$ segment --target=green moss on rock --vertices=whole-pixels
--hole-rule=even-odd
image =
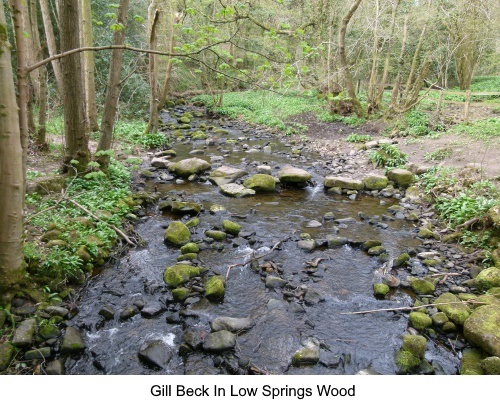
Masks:
[[[213,239],[217,241],[223,241],[226,239],[227,235],[225,232],[214,230],[208,230],[204,232],[206,236]]]
[[[189,228],[193,228],[197,226],[200,222],[200,219],[198,218],[194,218],[190,220],[184,225]]]
[[[208,299],[213,299],[217,300],[223,298],[225,291],[225,279],[221,276],[211,276],[207,281],[205,285],[205,294]]]
[[[500,357],[494,356],[484,359],[481,363],[481,365],[484,371],[487,375],[500,375]]]
[[[198,253],[199,252],[199,248],[197,244],[190,242],[192,243],[187,243],[187,244],[181,247],[181,249],[180,249],[182,254],[194,253]]]
[[[460,370],[460,375],[483,375],[484,373],[481,363],[484,358],[483,354],[479,350],[475,349],[465,349],[462,354],[462,360]]]
[[[420,331],[424,330],[432,325],[432,319],[426,314],[419,312],[412,312],[409,316],[410,323],[412,324],[414,328]]]
[[[237,236],[241,230],[242,228],[242,226],[234,222],[227,220],[223,220],[222,226],[223,224],[224,231],[232,235]]]
[[[270,175],[266,174],[256,174],[251,177],[245,180],[243,184],[246,188],[252,189],[256,191],[270,192],[275,190],[276,184],[274,177]]]
[[[423,279],[413,279],[410,284],[412,289],[418,294],[421,295],[426,295],[431,294],[435,291],[435,287],[433,283],[427,280]]]
[[[470,311],[468,307],[457,298],[454,294],[450,293],[445,293],[438,297],[434,302],[439,310],[445,313],[451,321],[459,325],[463,325],[466,320],[470,315]]]
[[[384,297],[389,292],[390,288],[385,284],[381,283],[377,283],[373,285],[373,289],[375,296]]]
[[[190,239],[191,235],[189,230],[187,226],[183,223],[179,221],[173,221],[169,225],[164,234],[165,243],[171,244],[177,246],[182,246],[188,243]]]
[[[426,349],[427,341],[424,336],[414,335],[403,335],[403,341],[402,350],[407,351],[411,353],[416,357],[423,360],[425,353]]]
[[[200,268],[192,266],[185,264],[177,264],[167,268],[164,273],[164,280],[169,287],[175,288],[182,284],[186,282],[192,277],[198,276],[200,273]]]
[[[188,253],[181,255],[177,257],[177,261],[179,262],[184,261],[192,261],[197,259],[198,255],[195,253]]]
[[[364,188],[368,190],[381,190],[387,187],[388,182],[388,178],[386,176],[378,175],[372,174],[374,175],[369,175],[363,179]]]
[[[494,356],[500,356],[500,307],[493,305],[485,305],[475,310],[464,323],[464,334],[467,340],[473,344],[480,347],[486,352]]]
[[[500,287],[500,269],[495,267],[490,267],[480,272],[478,276],[474,280],[475,284],[477,288],[484,291],[489,289],[493,287]]]
[[[409,352],[404,350],[401,350],[397,353],[395,361],[398,367],[399,373],[405,374],[408,373],[420,365],[421,359]]]
[[[0,372],[6,370],[10,364],[11,361],[15,353],[15,347],[11,344],[7,342],[0,345]]]
[[[172,289],[172,294],[175,301],[179,302],[183,302],[189,293],[189,291],[188,289],[184,287],[180,287],[173,290]]]

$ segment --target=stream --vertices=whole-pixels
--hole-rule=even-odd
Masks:
[[[359,244],[367,240],[381,240],[390,258],[422,248],[413,222],[396,218],[387,208],[399,202],[397,198],[358,194],[356,198],[324,192],[323,179],[329,172],[330,162],[322,160],[315,152],[304,148],[300,154],[290,152],[295,147],[262,130],[253,130],[244,124],[218,121],[200,117],[190,120],[193,128],[203,122],[227,130],[227,134],[218,134],[213,146],[204,141],[176,141],[171,146],[177,153],[174,162],[192,157],[191,151],[200,150],[198,157],[209,161],[214,169],[222,165],[240,168],[252,175],[263,164],[270,166],[274,177],[280,168],[291,165],[308,171],[313,177],[305,188],[280,187],[276,192],[261,193],[243,198],[232,198],[224,195],[202,175],[197,181],[162,180],[161,173],[169,175],[167,169],[157,169],[155,178],[146,180],[142,189],[160,194],[160,201],[169,197],[181,197],[186,201],[195,201],[203,206],[199,225],[191,230],[191,240],[202,245],[198,263],[207,270],[193,284],[202,287],[207,277],[216,274],[226,277],[229,266],[248,261],[254,255],[270,254],[259,260],[259,267],[269,262],[278,276],[289,282],[284,288],[266,288],[263,275],[250,264],[232,268],[227,279],[224,298],[219,302],[208,301],[196,288],[184,304],[176,303],[163,279],[164,269],[175,264],[180,249],[164,244],[163,233],[172,220],[186,221],[193,218],[160,211],[156,205],[150,205],[136,224],[136,231],[144,243],[109,265],[89,281],[78,302],[79,313],[71,320],[81,330],[87,349],[81,357],[67,359],[66,366],[67,374],[243,374],[257,371],[273,374],[396,374],[395,355],[408,328],[408,314],[401,312],[384,312],[356,315],[349,312],[411,306],[414,299],[410,289],[393,289],[383,300],[374,297],[372,285],[379,281],[383,261],[359,248]],[[210,333],[210,322],[220,316],[252,319],[255,325],[245,333],[238,333],[235,349],[216,353],[199,349],[179,353],[186,332],[194,332],[200,339]],[[436,373],[456,374],[459,360],[449,349],[429,339],[426,357]],[[160,368],[147,365],[137,356],[146,343],[159,341],[170,351],[168,364]],[[219,227],[225,218],[243,226],[239,237],[229,237],[223,242],[206,242],[205,231]],[[294,353],[313,339],[320,348],[319,362],[299,367],[291,364]],[[300,249],[297,244],[302,233],[308,233],[320,246],[311,251]],[[330,249],[325,242],[331,234],[349,238],[349,243]],[[120,319],[119,312],[134,305],[143,310],[125,321]],[[116,314],[106,321],[99,313],[103,307],[113,308]],[[302,291],[313,290],[319,299],[305,300]],[[162,117],[165,124],[177,122],[166,112]],[[305,264],[319,258],[317,269]],[[318,227],[307,227],[314,220],[322,224]],[[275,251],[268,252],[278,241],[283,241]],[[223,211],[210,210],[215,205],[225,207]]]

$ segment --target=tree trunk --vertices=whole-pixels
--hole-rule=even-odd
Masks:
[[[369,114],[377,110],[376,103],[376,95],[377,91],[376,89],[377,81],[378,51],[379,42],[378,31],[380,11],[380,4],[379,0],[375,0],[376,11],[373,34],[372,64],[367,92],[367,97],[368,105],[367,109]]]
[[[106,95],[101,123],[100,137],[97,151],[103,151],[111,149],[114,124],[117,110],[120,88],[120,74],[122,69],[123,49],[114,49],[111,54],[110,68],[108,78]],[[113,45],[123,45],[125,37],[125,29],[127,22],[127,17],[129,4],[129,0],[120,0],[120,6],[118,11],[117,22],[123,25],[123,29],[114,32]],[[106,156],[100,156],[97,161],[101,164],[101,168],[106,169],[110,159]]]
[[[150,113],[148,125],[145,133],[158,133],[159,125],[157,90],[157,79],[156,56],[155,54],[149,54],[149,70],[150,92]],[[157,44],[157,39],[156,28],[160,13],[159,9],[156,9],[156,1],[152,0],[148,10],[149,32],[149,42],[150,50],[156,50]]]
[[[0,181],[0,293],[12,293],[16,284],[23,280],[25,266],[23,252],[23,214],[24,192],[22,149],[20,141],[19,112],[16,102],[16,97],[12,72],[11,58],[3,2],[0,2],[0,132]]]
[[[65,149],[64,166],[63,171],[80,172],[85,171],[90,158],[90,153],[88,147],[88,140],[85,133],[85,120],[82,77],[80,59],[80,55],[76,53],[61,59],[63,93],[62,98],[64,114]],[[60,35],[61,53],[79,47],[79,37],[78,24],[75,24],[78,18],[78,5],[76,1],[70,0],[59,0]]]
[[[39,0],[40,8],[41,6],[42,17],[47,45],[49,53],[49,56],[53,56],[57,54],[57,51],[55,39],[54,32],[47,0]],[[51,62],[55,77],[59,95],[62,95],[62,76],[61,69],[60,60],[54,60]]]
[[[172,57],[168,57],[168,60],[166,70],[165,79],[158,103],[158,111],[163,107],[166,101],[168,89],[171,77],[172,70],[173,64]],[[183,15],[179,13],[175,13],[172,24],[170,32],[170,40],[168,48],[168,52],[173,53],[175,45],[175,25],[179,23],[182,16]]]
[[[83,52],[84,68],[85,97],[86,99],[86,112],[88,129],[92,132],[98,131],[99,129],[98,121],[97,117],[98,115],[96,99],[95,82],[95,76],[94,72],[95,68],[93,52]],[[90,0],[81,0],[82,42],[82,47],[93,47],[92,21],[91,6]]]
[[[365,114],[361,105],[357,98],[353,80],[348,64],[345,48],[345,38],[347,30],[347,27],[352,17],[358,8],[362,0],[355,0],[347,13],[343,18],[341,22],[338,39],[340,64],[344,80],[344,83],[347,89],[348,95],[351,101],[353,111],[359,116],[364,116]]]
[[[14,27],[16,43],[17,61],[17,101],[19,108],[19,126],[22,151],[22,157],[23,187],[23,191],[26,186],[26,170],[29,134],[28,113],[29,93],[26,54],[26,39],[24,35],[24,24],[22,10],[22,0],[12,0],[12,15],[14,23]],[[24,200],[24,192],[23,194],[23,202]]]
[[[403,36],[402,41],[401,50],[398,62],[398,71],[392,93],[391,100],[390,104],[386,112],[386,115],[389,116],[394,110],[398,102],[399,96],[399,92],[402,80],[402,72],[404,65],[404,58],[405,54],[408,35],[408,27],[409,15],[410,14],[406,13],[404,21]]]

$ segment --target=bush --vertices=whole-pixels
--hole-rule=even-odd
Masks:
[[[379,148],[371,152],[369,158],[371,162],[376,163],[377,166],[384,167],[388,169],[399,167],[404,165],[407,161],[407,156],[404,152],[400,151],[398,147],[394,145],[388,144],[381,144]]]

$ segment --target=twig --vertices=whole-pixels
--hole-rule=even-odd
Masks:
[[[308,265],[310,267],[317,268],[321,260],[327,260],[324,258],[317,258],[313,261],[306,261],[304,264]]]
[[[479,221],[479,218],[475,217],[471,219],[457,226],[456,225],[455,232],[462,228],[469,228],[473,225]]]
[[[452,305],[462,303],[462,304],[473,303],[484,304],[484,302],[475,301],[471,299],[466,301],[446,303],[436,304],[424,304],[419,306],[409,307],[410,306],[405,307],[387,308],[372,310],[352,312],[340,313],[340,315],[348,315],[363,314],[383,312],[400,311],[411,311],[422,308],[430,307],[434,307],[438,305]]]
[[[110,227],[118,234],[130,245],[134,247],[136,246],[136,244],[130,240],[126,234],[115,226],[108,223],[95,215],[86,208],[81,205],[75,201],[71,199],[68,198],[67,200],[93,218],[105,224]]]
[[[226,280],[227,282],[230,272],[230,270],[236,267],[242,267],[254,261],[254,260],[258,260],[265,257],[269,255],[279,247],[283,242],[284,242],[291,238],[289,237],[285,239],[278,242],[267,252],[261,255],[257,256],[252,255],[250,258],[245,261],[244,262],[231,265],[228,266],[228,269],[226,275]]]

